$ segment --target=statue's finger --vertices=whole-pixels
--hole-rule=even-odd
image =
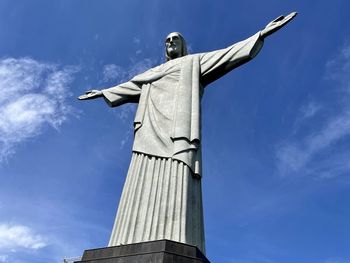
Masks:
[[[272,27],[270,26],[274,26],[279,23],[276,23],[284,20],[282,19],[286,18],[282,15],[278,17],[273,20],[269,23],[267,24],[265,28]]]
[[[78,98],[79,100],[83,100],[87,98],[88,96],[84,94],[84,95],[79,96]]]
[[[92,90],[88,90],[84,93],[87,94],[92,93]]]
[[[287,23],[294,18],[297,14],[298,13],[294,12],[292,13],[291,13],[285,17],[285,19],[284,23]]]
[[[298,13],[297,12],[293,12],[291,13],[285,17],[285,20],[288,21],[294,18]]]
[[[278,17],[271,22],[277,22],[283,20],[285,17],[282,15]]]
[[[297,13],[299,12],[293,12],[291,13],[287,16],[291,16],[294,17],[299,14]]]

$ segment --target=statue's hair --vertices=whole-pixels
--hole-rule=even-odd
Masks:
[[[180,38],[182,43],[182,47],[181,56],[189,55],[188,54],[187,45],[185,40],[181,33],[177,32],[173,32],[169,34],[168,35],[168,36],[173,33],[177,34]],[[168,62],[171,58],[168,55],[166,49],[165,52],[166,59]]]

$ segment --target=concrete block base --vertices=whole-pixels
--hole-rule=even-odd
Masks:
[[[210,263],[209,261],[201,252],[197,247],[186,244],[176,242],[167,240],[161,240],[157,241],[152,241],[119,246],[85,250],[81,261],[75,261],[75,263]]]

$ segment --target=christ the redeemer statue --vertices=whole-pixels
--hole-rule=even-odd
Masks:
[[[103,97],[110,107],[116,107],[128,102],[139,103],[134,122],[135,131],[132,157],[122,194],[109,244],[111,246],[157,240],[166,239],[197,246],[205,254],[205,247],[201,183],[201,99],[206,86],[230,71],[255,57],[262,47],[265,38],[282,27],[295,17],[296,13],[292,13],[287,16],[281,16],[269,23],[264,29],[247,39],[220,50],[197,54],[188,54],[184,38],[180,33],[172,33],[167,36],[165,44],[167,62],[136,76],[127,82],[107,89],[87,91],[85,95],[81,95],[78,99],[85,100]]]

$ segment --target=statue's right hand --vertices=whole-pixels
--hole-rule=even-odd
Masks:
[[[93,99],[103,96],[102,91],[98,90],[89,90],[85,92],[85,94],[78,97],[79,100],[86,100]]]
[[[264,38],[272,34],[277,31],[283,27],[293,19],[297,14],[297,12],[293,12],[286,16],[282,16],[284,15],[278,17],[272,21],[261,31],[260,35],[263,39]]]

